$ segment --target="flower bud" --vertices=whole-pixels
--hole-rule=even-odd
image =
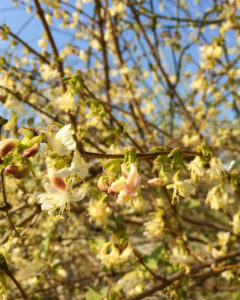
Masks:
[[[124,178],[127,178],[129,174],[129,171],[127,169],[127,165],[125,164],[121,164],[121,168],[122,176],[123,174]]]
[[[31,157],[35,155],[39,150],[40,147],[39,144],[35,143],[37,144],[35,144],[31,147],[27,149],[23,152],[22,157]]]
[[[30,172],[30,168],[31,167],[28,166],[24,167],[17,172],[12,175],[17,179],[22,179],[28,176]]]
[[[16,173],[19,169],[16,165],[9,165],[5,167],[4,171],[8,174],[12,174]]]
[[[131,168],[128,176],[126,180],[124,185],[124,189],[126,196],[135,196],[135,192],[136,194],[138,187],[139,189],[141,179],[137,171],[136,165],[135,164],[131,164]]]
[[[169,181],[168,178],[154,178],[150,180],[149,179],[148,184],[149,184],[154,187],[162,186],[166,186],[164,185],[168,184]]]
[[[0,158],[1,158],[7,154],[13,149],[16,147],[19,141],[15,139],[6,139],[0,142]]]
[[[104,178],[102,175],[100,178],[99,176],[98,184],[97,185],[99,190],[103,192],[107,192],[108,188],[107,184],[106,183],[105,181],[104,183]]]

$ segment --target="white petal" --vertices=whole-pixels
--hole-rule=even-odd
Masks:
[[[51,184],[47,183],[46,184],[45,182],[44,187],[47,193],[52,194],[65,194],[65,193],[64,191],[59,189]]]

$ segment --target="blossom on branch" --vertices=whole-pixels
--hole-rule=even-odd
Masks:
[[[72,151],[76,149],[76,142],[73,137],[74,133],[73,129],[71,128],[71,124],[68,124],[61,128],[56,134],[45,132],[46,138],[47,136],[47,141],[50,146],[54,152],[58,153],[61,156],[68,154]]]
[[[57,186],[51,185],[53,184],[46,183],[44,186],[46,192],[41,194],[38,196],[39,200],[39,202],[41,205],[42,210],[47,210],[50,215],[56,210],[59,209],[60,216],[61,215],[62,215],[65,209],[70,210],[70,203],[73,203],[82,200],[85,196],[87,192],[87,188],[84,184],[79,190],[69,191],[65,188],[64,190],[56,187]]]

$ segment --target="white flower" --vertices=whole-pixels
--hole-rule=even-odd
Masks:
[[[174,189],[173,196],[173,200],[176,198],[179,202],[179,196],[183,197],[187,199],[192,195],[195,193],[195,187],[193,181],[190,179],[186,179],[188,180],[181,181],[175,176],[173,184],[167,185],[167,189]]]
[[[229,282],[231,279],[235,278],[234,274],[232,274],[234,273],[228,270],[226,271],[225,271],[221,273],[221,277],[225,279]]]
[[[73,111],[75,111],[76,110],[75,99],[73,94],[71,90],[67,90],[65,93],[56,100],[52,102],[53,105],[62,110],[66,112]]]
[[[144,235],[150,238],[159,237],[161,237],[163,233],[164,227],[164,222],[162,219],[162,214],[157,214],[153,219],[143,224],[145,225],[146,230],[144,233]]]
[[[179,247],[177,246],[172,248],[172,254],[170,258],[171,263],[174,264],[180,264],[178,265],[182,266],[186,265],[191,262],[191,257],[186,253],[188,252],[184,251],[182,247]]]
[[[88,213],[91,219],[97,221],[98,224],[103,225],[105,222],[109,213],[110,212],[106,202],[104,202],[100,200],[101,201],[91,201],[88,208]]]
[[[71,124],[67,124],[69,125],[66,125],[59,130],[56,135],[52,135],[46,132],[45,135],[46,133],[47,140],[50,146],[53,150],[55,152],[62,156],[68,154],[72,151],[76,149],[76,142],[73,138],[74,131],[71,128]]]
[[[205,173],[205,169],[203,167],[202,162],[199,156],[196,156],[194,160],[190,162],[188,166],[189,170],[191,170],[191,178],[194,182],[195,181],[199,178],[197,177],[203,177]]]
[[[41,194],[38,196],[39,200],[39,202],[41,205],[42,210],[47,210],[50,215],[57,209],[61,210],[60,211],[60,214],[62,214],[65,208],[69,210],[70,204],[71,203],[76,202],[81,200],[85,197],[87,190],[86,186],[81,187],[78,191],[68,192],[65,188],[65,190],[60,189],[52,185],[53,184],[46,183],[44,186],[46,193]]]
[[[217,234],[218,238],[218,244],[221,246],[225,247],[229,240],[230,236],[230,232],[220,232]]]
[[[222,209],[225,210],[227,206],[228,202],[228,196],[226,192],[218,186],[217,186],[213,188],[208,192],[206,200],[206,203],[210,203],[210,205],[211,209],[216,210]]]
[[[207,170],[207,174],[209,175],[210,180],[214,180],[218,181],[220,180],[222,176],[222,172],[224,171],[222,162],[219,158],[215,158],[215,157],[210,160],[210,169]]]
[[[86,163],[78,151],[75,151],[71,165],[69,168],[63,168],[54,172],[54,176],[59,177],[68,177],[75,174],[81,178],[84,178],[88,176],[89,174],[89,168],[90,168],[92,164],[90,163]]]
[[[57,70],[52,67],[48,65],[45,64],[41,66],[40,70],[41,72],[40,71],[41,76],[45,82],[46,81],[49,79],[54,79],[58,78],[59,74]]]
[[[133,251],[132,246],[130,242],[129,241],[126,248],[120,253],[119,249],[113,244],[115,243],[111,241],[103,245],[98,256],[98,257],[102,262],[102,263],[108,267],[110,267],[113,265],[121,264],[121,263],[125,262],[132,253]]]
[[[112,267],[111,266],[119,263],[119,251],[117,247],[111,242],[107,242],[109,243],[105,243],[101,249],[99,254],[98,257],[102,262],[102,263],[108,267]]]

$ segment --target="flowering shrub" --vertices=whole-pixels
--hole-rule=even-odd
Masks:
[[[201,1],[173,1],[93,0],[62,1],[44,0],[22,1],[12,0],[13,4],[23,9],[34,18],[43,31],[35,44],[27,41],[26,36],[14,32],[7,23],[0,26],[1,38],[8,48],[0,58],[0,99],[1,103],[0,180],[1,186],[0,293],[4,299],[85,299],[90,300],[111,299],[216,299],[239,299],[240,235],[240,154],[239,39],[240,1],[208,1],[208,7]],[[62,39],[55,36],[55,31],[60,32]]]

